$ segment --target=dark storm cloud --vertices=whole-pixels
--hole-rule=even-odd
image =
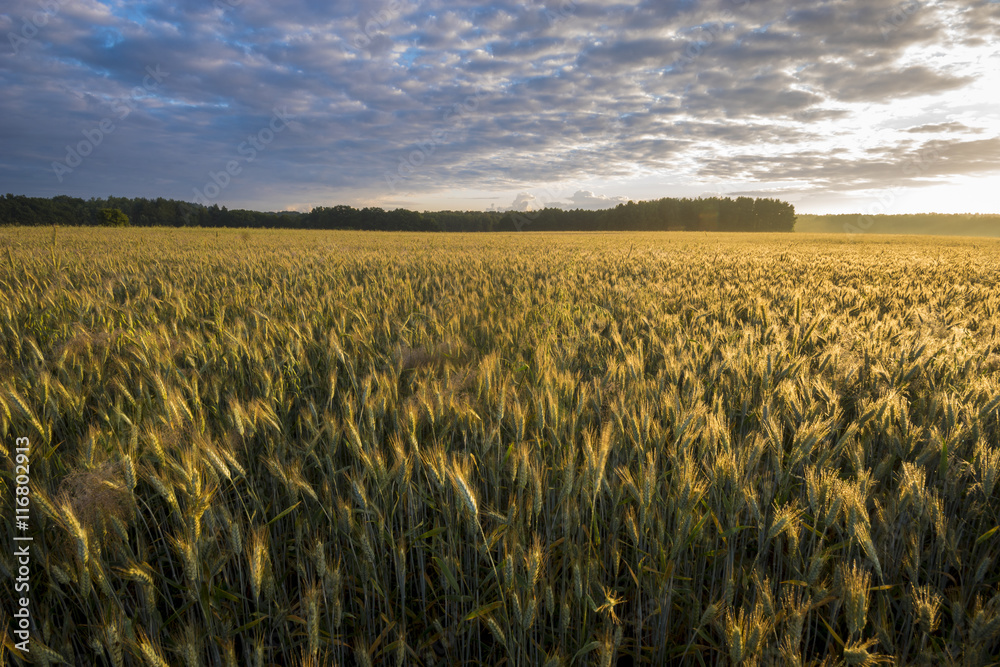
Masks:
[[[0,16],[0,84],[5,92],[0,101],[0,172],[4,190],[32,194],[168,196],[187,199],[268,124],[277,106],[292,118],[287,130],[275,135],[225,188],[218,202],[274,207],[303,200],[318,203],[387,194],[387,175],[396,175],[395,190],[412,194],[448,188],[525,187],[537,182],[619,176],[644,169],[663,170],[683,159],[700,161],[702,175],[871,185],[899,178],[899,163],[919,146],[901,146],[852,169],[851,156],[807,148],[821,137],[814,124],[850,116],[850,105],[960,91],[974,75],[931,62],[906,62],[911,48],[996,43],[1000,13],[997,2],[904,4],[879,0],[829,0],[810,4],[732,0],[612,3],[559,0],[481,4],[467,0],[385,0],[381,2],[296,0],[275,4],[247,0],[126,2],[7,0]],[[995,139],[942,145],[939,175],[994,170]],[[54,167],[106,121],[114,126],[61,181]],[[911,129],[916,135],[962,131],[944,118]],[[159,84],[138,94],[149,67],[169,73]],[[768,158],[741,154],[750,144],[785,148]]]

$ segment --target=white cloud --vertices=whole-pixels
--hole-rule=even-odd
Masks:
[[[505,210],[520,211],[528,211],[537,210],[542,207],[537,205],[537,198],[533,195],[529,193],[519,193],[511,204]]]
[[[565,209],[584,209],[591,210],[611,208],[621,203],[627,203],[630,198],[619,196],[611,197],[603,195],[599,195],[587,190],[579,190],[572,195],[568,201],[560,202],[549,202],[546,206]]]

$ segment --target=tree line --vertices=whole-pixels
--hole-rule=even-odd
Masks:
[[[740,197],[736,198],[670,198],[621,204],[613,208],[597,210],[545,208],[537,211],[453,211],[419,212],[403,209],[387,210],[376,207],[356,208],[344,205],[314,208],[309,212],[265,212],[195,204],[176,200],[114,197],[84,199],[66,196],[42,198],[8,194],[0,198],[0,225],[129,225],[138,226],[262,228],[472,232],[509,231],[660,231],[664,230],[790,232],[794,229],[796,217],[793,205],[776,199]],[[121,218],[111,211],[121,211]]]

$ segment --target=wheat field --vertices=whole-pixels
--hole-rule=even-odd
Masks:
[[[13,439],[31,438],[31,654],[14,650],[10,603],[0,609],[0,664],[77,665],[763,665],[988,664],[1000,660],[1000,242],[980,239],[669,233],[460,235],[342,232],[4,228],[0,230],[0,413],[4,545],[12,545]],[[13,600],[14,556],[0,551],[3,600]]]

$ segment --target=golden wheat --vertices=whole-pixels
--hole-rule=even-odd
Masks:
[[[99,665],[442,664],[788,664],[987,664],[1000,661],[1000,297],[996,290],[996,241],[868,238],[852,245],[836,237],[661,233],[492,235],[388,234],[206,230],[60,230],[58,246],[39,229],[0,229],[10,262],[0,268],[0,429],[5,438],[4,498],[13,498],[12,436],[32,439],[32,604],[38,653],[12,659]],[[0,556],[4,600],[13,597],[12,557]],[[2,524],[8,540],[16,531],[9,511]]]

